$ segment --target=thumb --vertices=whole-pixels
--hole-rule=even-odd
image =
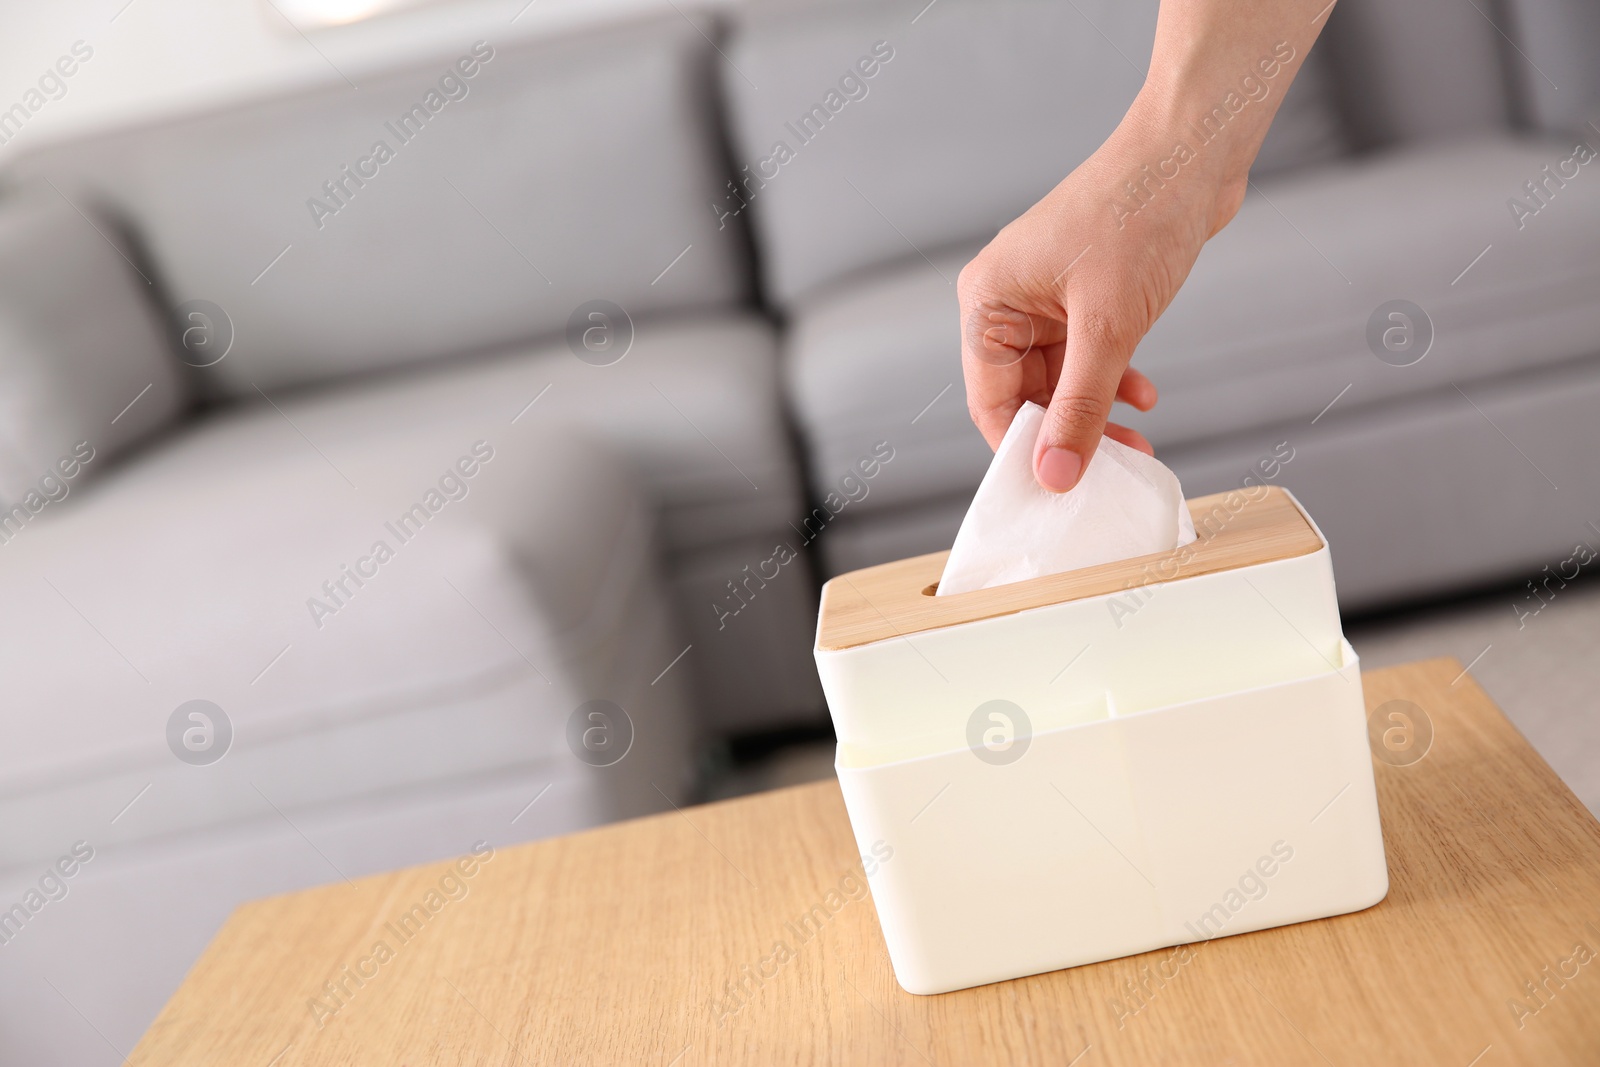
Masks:
[[[1035,450],[1034,467],[1037,480],[1047,491],[1066,492],[1076,486],[1101,440],[1121,379],[1129,364],[1134,344],[1126,340],[1128,332],[1116,316],[1103,311],[1069,309],[1066,341],[1061,370]]]

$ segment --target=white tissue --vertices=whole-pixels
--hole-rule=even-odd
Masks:
[[[1196,533],[1177,477],[1161,462],[1109,438],[1103,438],[1077,486],[1065,494],[1048,492],[1037,483],[1032,466],[1034,447],[1047,411],[1036,403],[1025,403],[1016,415],[992,461],[959,530],[937,590],[937,595],[955,594],[1172,549],[1195,541]]]

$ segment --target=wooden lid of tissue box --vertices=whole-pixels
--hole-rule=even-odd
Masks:
[[[828,581],[823,588],[816,648],[827,652],[1128,589],[1310,554],[1324,548],[1324,541],[1288,493],[1277,487],[1263,486],[1187,500],[1197,533],[1197,541],[1177,549],[950,596],[934,596],[949,552],[937,552],[842,574]]]

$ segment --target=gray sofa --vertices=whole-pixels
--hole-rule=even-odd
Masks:
[[[935,4],[757,4],[641,17],[548,40],[494,33],[418,62],[318,88],[38,146],[7,161],[0,216],[0,648],[8,737],[0,777],[0,1041],[27,1063],[116,1063],[239,900],[656,810],[691,798],[695,753],[705,740],[824,721],[809,651],[819,577],[948,544],[989,455],[964,413],[952,282],[967,257],[1100,143],[1143,77],[1154,12],[1119,2]],[[1515,0],[1490,21],[1471,4],[1343,0],[1261,155],[1254,190],[1135,357],[1164,395],[1139,426],[1195,494],[1258,478],[1291,486],[1331,538],[1346,609],[1373,607],[1525,574],[1564,556],[1600,508],[1594,411],[1600,380],[1600,164],[1581,164],[1519,224],[1506,203],[1570,155],[1597,98],[1594,16],[1555,0]],[[1365,339],[1373,312],[1395,298],[1421,305],[1432,324],[1422,361],[1380,360]],[[586,744],[594,723],[628,742],[618,760]],[[81,842],[93,858],[36,888]],[[192,719],[196,699],[226,721]]]

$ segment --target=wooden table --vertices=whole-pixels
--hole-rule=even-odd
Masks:
[[[248,904],[231,918],[133,1053],[132,1064],[324,1065],[541,1064],[1079,1064],[1440,1064],[1452,1067],[1600,1062],[1600,827],[1454,660],[1437,660],[1366,674],[1368,709],[1402,698],[1422,708],[1435,732],[1427,756],[1408,765],[1375,763],[1392,886],[1386,900],[1368,911],[933,997],[909,996],[895,984],[870,900],[845,897],[821,930],[802,941],[786,923],[829,897],[858,862],[839,792],[832,781],[675,812],[553,840],[502,849],[468,867],[437,864]]]

